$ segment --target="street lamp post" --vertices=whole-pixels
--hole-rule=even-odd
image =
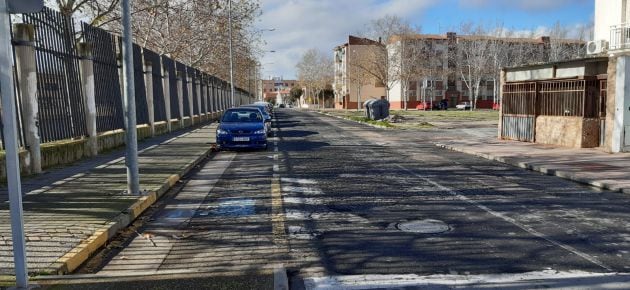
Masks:
[[[233,57],[232,36],[232,18],[231,14],[232,6],[232,1],[228,0],[228,16],[229,44],[229,55],[230,77],[230,97],[231,107],[235,106],[234,105],[234,86],[233,65]]]

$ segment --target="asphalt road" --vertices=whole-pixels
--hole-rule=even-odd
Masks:
[[[413,289],[430,286],[437,289],[477,286],[488,288],[596,288],[604,284],[621,289],[630,287],[628,276],[613,274],[629,272],[630,232],[629,197],[623,194],[597,190],[555,177],[540,174],[436,147],[433,142],[450,138],[467,138],[463,130],[441,131],[400,131],[379,129],[314,113],[285,109],[276,113],[275,136],[267,151],[220,152],[213,156],[174,191],[106,250],[82,269],[84,273],[94,272],[105,276],[197,273],[206,277],[261,277],[262,284],[276,268],[282,266],[287,269],[292,289]],[[263,286],[248,283],[230,288],[259,289]]]

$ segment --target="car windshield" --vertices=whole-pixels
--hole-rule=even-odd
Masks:
[[[224,115],[221,120],[221,122],[262,122],[263,118],[259,111],[255,111],[250,109],[245,109],[241,110],[235,109],[237,110],[228,110]]]
[[[265,107],[257,106],[244,106],[242,107],[251,108],[256,108],[260,109],[263,114],[264,115],[268,115],[267,109]]]

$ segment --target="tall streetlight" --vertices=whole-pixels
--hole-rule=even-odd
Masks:
[[[128,193],[134,195],[140,194],[137,143],[136,116],[134,75],[132,37],[131,26],[131,13],[130,0],[121,0],[123,32],[123,44],[122,48],[123,58],[123,68],[124,90],[126,127],[126,151],[125,164],[127,168],[127,173]]]
[[[230,76],[230,99],[231,107],[235,106],[234,105],[234,88],[233,67],[233,62],[232,41],[232,18],[231,16],[232,4],[231,0],[228,0],[228,16],[229,28],[228,26],[229,32],[229,54]]]

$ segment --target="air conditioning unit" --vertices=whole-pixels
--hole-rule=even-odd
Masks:
[[[587,53],[588,55],[592,55],[606,53],[608,49],[608,42],[605,40],[599,40],[595,41],[589,41],[587,44]]]

